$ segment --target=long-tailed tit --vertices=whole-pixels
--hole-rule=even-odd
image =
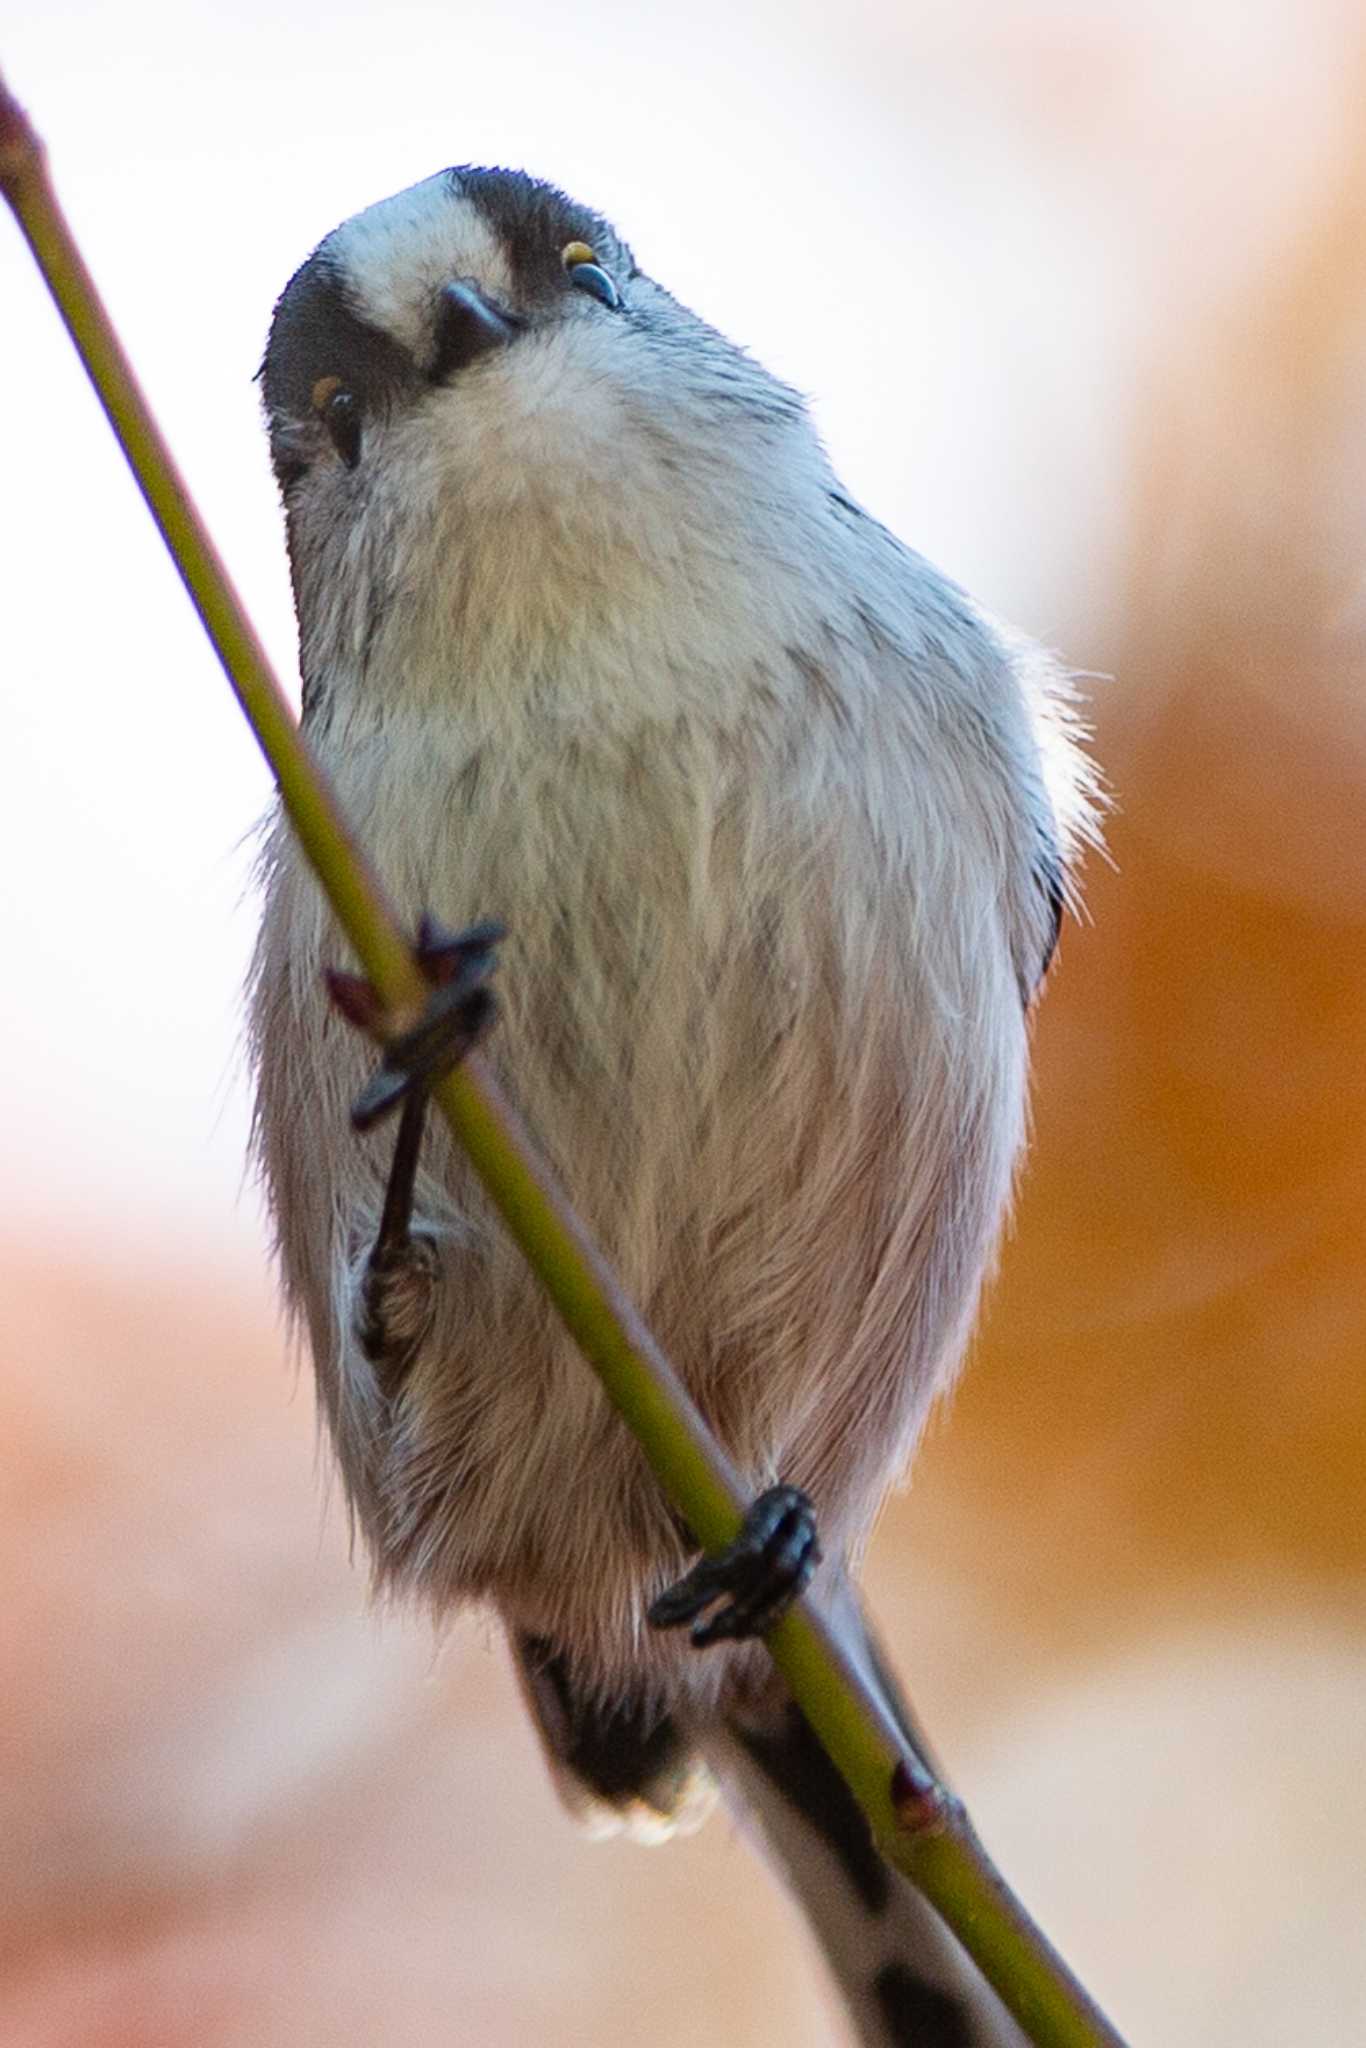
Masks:
[[[262,377],[299,617],[305,725],[394,898],[424,931],[433,984],[480,988],[491,934],[456,932],[491,914],[508,927],[494,1057],[550,1160],[759,1498],[742,1552],[688,1576],[691,1542],[441,1128],[421,1136],[421,1090],[408,1097],[396,1155],[349,1128],[368,1055],[323,988],[342,942],[283,821],[271,831],[252,1002],[259,1145],[289,1298],[308,1331],[326,1420],[378,1580],[446,1609],[475,1598],[502,1616],[561,1788],[586,1817],[652,1832],[695,1814],[713,1773],[753,1807],[807,1902],[867,2041],[1007,2041],[1019,2038],[918,1901],[875,1857],[845,1796],[753,1639],[822,1553],[829,1600],[854,1570],[880,1502],[960,1358],[997,1238],[1025,1128],[1027,1016],[1054,947],[1070,858],[1089,809],[1057,672],[861,509],[833,473],[801,398],[653,282],[606,219],[518,172],[447,171],[346,221],[298,271],[277,305]]]

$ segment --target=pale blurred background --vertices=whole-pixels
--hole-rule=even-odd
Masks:
[[[986,1329],[964,1387],[880,1531],[873,1596],[909,1684],[1002,1864],[1138,2048],[1287,2048],[1366,2041],[1366,1286],[1366,32],[1355,0],[1143,5],[1013,0],[488,7],[8,4],[0,57],[47,139],[69,212],[176,448],[284,672],[294,673],[284,556],[251,383],[274,294],[319,236],[345,214],[453,160],[523,163],[612,213],[651,270],[809,393],[848,484],[898,531],[1084,672],[1116,811],[1040,1021],[1035,1150]],[[250,1181],[237,997],[252,929],[249,836],[268,782],[18,240],[3,221],[5,759],[0,1219],[8,1335],[1,1378],[0,2042],[7,2048],[504,2048],[504,2044],[835,2044],[840,2026],[784,1904],[726,1823],[664,1851],[581,1844],[552,1802],[497,1645],[466,1621],[439,1647],[423,1626],[371,1612],[314,1450],[311,1388],[285,1355]]]

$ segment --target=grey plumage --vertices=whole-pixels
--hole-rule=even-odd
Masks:
[[[264,366],[264,399],[287,512],[307,725],[360,836],[406,915],[507,921],[500,1025],[491,1049],[549,1158],[755,1490],[781,1477],[811,1493],[834,1570],[855,1568],[877,1507],[961,1356],[1025,1131],[1026,1011],[1052,949],[1062,877],[1089,820],[1088,789],[1058,672],[860,510],[836,482],[800,399],[650,280],[606,221],[518,173],[444,172],[329,235],[281,297]],[[358,1298],[383,1196],[384,1144],[353,1139],[345,1117],[368,1055],[326,1006],[320,972],[345,953],[312,879],[278,819],[263,856],[266,906],[250,997],[259,1145],[287,1293],[309,1336],[326,1420],[379,1583],[445,1609],[468,1597],[492,1602],[524,1647],[531,1698],[560,1758],[595,1725],[680,1729],[680,1785],[692,1743],[724,1752],[737,1715],[776,1711],[765,1660],[752,1645],[701,1654],[644,1626],[647,1603],[688,1561],[686,1536],[441,1129],[427,1138],[414,1221],[429,1251],[404,1300],[407,1376],[391,1399],[359,1342]],[[442,344],[443,292],[454,281],[474,294],[487,326]],[[572,289],[559,252],[587,243],[621,299]]]

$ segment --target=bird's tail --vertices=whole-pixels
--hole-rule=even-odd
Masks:
[[[923,1898],[876,1850],[867,1820],[795,1705],[775,1683],[761,1707],[752,1701],[688,1726],[623,1703],[607,1710],[578,1688],[567,1659],[545,1641],[524,1635],[513,1642],[523,1686],[564,1802],[590,1832],[624,1831],[649,1840],[696,1824],[706,1812],[715,1781],[743,1827],[755,1834],[800,1908],[842,1993],[862,2048],[1027,2048],[1025,2037],[957,1942]],[[831,1573],[823,1605],[871,1685],[922,1755],[926,1747],[870,1636],[852,1583]]]
[[[861,2048],[1028,2048],[1027,2038],[964,1950],[927,1901],[877,1850],[868,1821],[794,1702],[775,1687],[765,1717],[738,1706],[700,1737],[700,1747],[741,1823],[756,1828],[809,1926],[843,1995]],[[933,1764],[932,1754],[867,1622],[856,1585],[846,1573],[829,1567],[818,1597],[828,1622],[887,1715],[917,1753]]]
[[[763,1725],[735,1716],[700,1733],[700,1747],[741,1825],[755,1829],[803,1914],[841,1991],[861,2048],[1027,2048],[1026,2038],[962,1948],[921,1895],[877,1853],[866,1819],[795,1705],[784,1700]]]

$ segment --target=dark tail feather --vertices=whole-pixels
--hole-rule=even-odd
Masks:
[[[917,1892],[877,1854],[867,1821],[795,1705],[774,1686],[771,1708],[740,1707],[716,1722],[686,1728],[635,1701],[604,1705],[576,1688],[568,1658],[543,1638],[522,1634],[513,1645],[524,1692],[562,1799],[576,1818],[594,1834],[625,1832],[647,1841],[695,1827],[711,1806],[717,1780],[741,1823],[753,1826],[800,1907],[844,1996],[861,2048],[1028,2048],[1025,2037],[955,1939]],[[827,1583],[839,1630],[892,1717],[924,1754],[924,1744],[868,1632],[852,1586]]]
[[[960,1946],[922,1897],[875,1851],[866,1819],[795,1705],[787,1701],[764,1728],[734,1720],[706,1733],[701,1747],[742,1823],[755,1824],[824,1954],[864,2048],[1028,2048],[1025,2037]]]
[[[566,1656],[545,1639],[522,1633],[512,1643],[521,1683],[557,1788],[567,1809],[592,1836],[624,1833],[648,1842],[697,1828],[715,1803],[715,1785],[697,1749],[669,1717],[632,1700],[606,1707],[577,1688]]]
[[[1028,2048],[1028,2040],[974,1964],[928,1903],[875,1849],[868,1822],[794,1703],[776,1690],[766,1719],[738,1709],[701,1739],[701,1747],[733,1809],[756,1826],[821,1948],[843,1995],[862,2048]],[[826,1577],[821,1604],[847,1651],[893,1722],[928,1762],[932,1755],[869,1629],[854,1584],[832,1571]]]

